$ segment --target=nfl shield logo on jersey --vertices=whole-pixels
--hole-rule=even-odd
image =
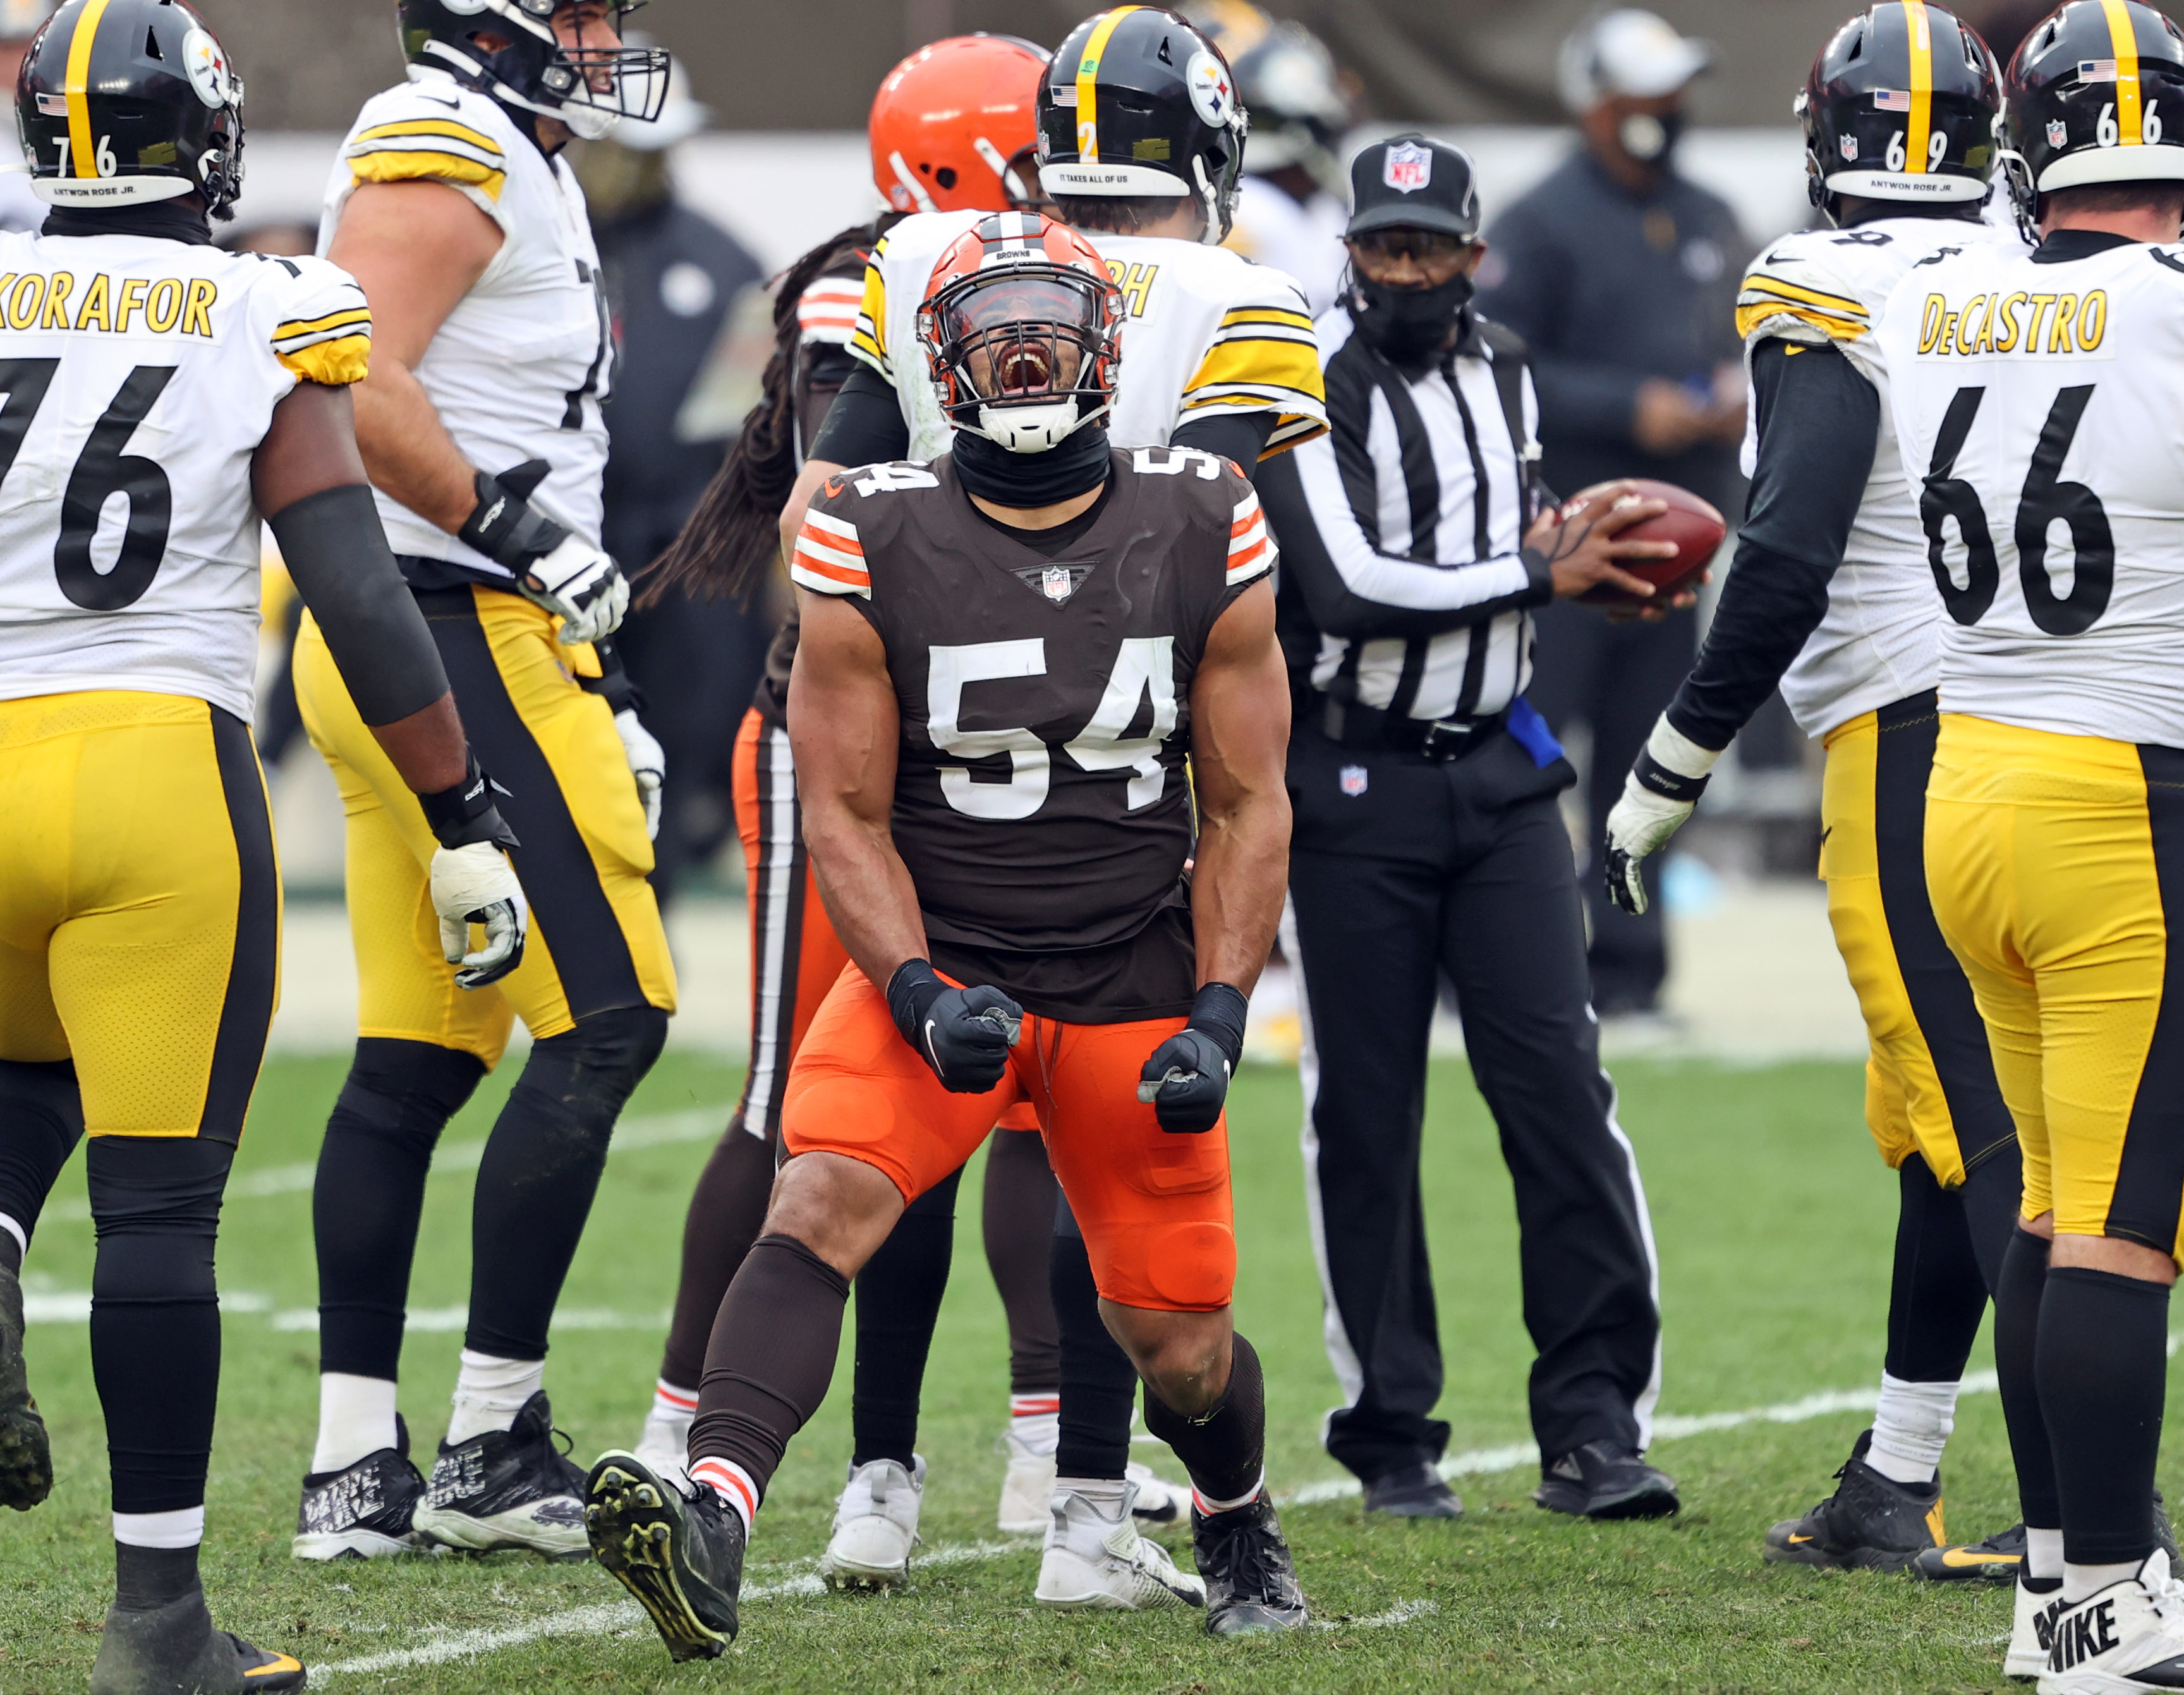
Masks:
[[[1058,604],[1066,601],[1071,595],[1074,586],[1070,571],[1065,566],[1048,566],[1043,571],[1041,585],[1046,598]]]
[[[1355,798],[1365,794],[1368,788],[1368,772],[1366,767],[1360,766],[1344,766],[1340,772],[1340,785],[1344,795]]]
[[[1418,191],[1427,187],[1429,181],[1433,155],[1427,148],[1412,143],[1406,143],[1390,149],[1384,160],[1384,181],[1387,186],[1406,193]]]

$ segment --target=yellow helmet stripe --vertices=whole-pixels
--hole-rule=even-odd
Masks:
[[[1933,80],[1932,69],[1932,29],[1924,0],[1903,0],[1909,54],[1909,112],[1907,127],[1905,170],[1911,174],[1925,174],[1928,169]]]
[[[70,159],[75,177],[96,178],[98,174],[87,98],[91,59],[96,35],[109,0],[88,0],[78,18],[70,39],[65,70],[64,92],[70,140]]]
[[[2115,63],[2117,140],[2121,146],[2143,145],[2143,122],[2139,59],[2137,50],[2134,24],[2126,0],[2103,0]]]
[[[1078,159],[1087,163],[1096,162],[1099,152],[1096,95],[1098,64],[1108,42],[1123,17],[1144,7],[1127,4],[1110,10],[1095,21],[1084,48],[1077,73],[1078,115],[1077,131]]]

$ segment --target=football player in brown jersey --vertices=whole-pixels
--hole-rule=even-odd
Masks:
[[[1271,947],[1286,868],[1288,689],[1273,634],[1273,554],[1256,497],[1234,466],[1193,449],[1112,450],[1099,423],[1112,398],[1121,299],[1089,243],[1038,215],[1006,213],[968,232],[936,269],[919,333],[957,433],[937,461],[847,471],[811,505],[792,564],[804,616],[789,717],[817,884],[851,961],[816,1018],[787,1090],[784,1166],[762,1235],[729,1286],[708,1352],[684,1492],[623,1453],[602,1457],[587,1482],[593,1553],[644,1604],[677,1659],[717,1655],[732,1637],[749,1526],[788,1441],[818,1407],[832,1376],[849,1281],[922,1189],[952,1171],[1009,1103],[1031,1100],[1090,1254],[1106,1323],[1145,1380],[1147,1421],[1192,1474],[1195,1552],[1214,1634],[1299,1626],[1306,1609],[1263,1481],[1264,1384],[1256,1355],[1230,1320],[1235,1259],[1223,1101],[1242,1042],[1246,995]],[[1062,1479],[1079,1497],[1063,1537],[1093,1558],[1126,1508],[1123,1484]]]

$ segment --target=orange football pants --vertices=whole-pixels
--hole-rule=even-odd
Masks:
[[[1182,1017],[1106,1025],[1072,1024],[1027,1014],[1007,1071],[994,1090],[979,1095],[950,1093],[900,1034],[883,996],[853,964],[841,973],[813,1020],[788,1083],[783,1123],[787,1154],[825,1151],[860,1161],[885,1173],[909,1203],[962,1164],[1006,1109],[1028,1105],[1036,1112],[1055,1174],[1082,1230],[1100,1294],[1121,1305],[1157,1311],[1215,1311],[1230,1304],[1236,1264],[1225,1117],[1204,1135],[1167,1134],[1136,1092],[1140,1072],[1156,1047],[1184,1025]]]

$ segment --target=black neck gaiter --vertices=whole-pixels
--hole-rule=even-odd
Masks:
[[[1017,454],[966,429],[954,434],[951,451],[958,477],[967,492],[993,503],[1025,510],[1052,505],[1097,488],[1108,474],[1112,451],[1105,428],[1087,424],[1053,449],[1036,454]]]
[[[169,239],[195,245],[210,245],[212,242],[205,211],[176,199],[135,205],[92,209],[55,205],[50,209],[40,231],[45,236],[77,237],[121,235]]]

